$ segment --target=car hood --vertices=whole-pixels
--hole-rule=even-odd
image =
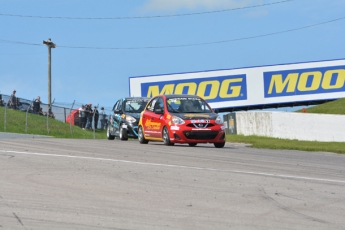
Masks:
[[[138,120],[139,120],[140,116],[140,113],[128,113],[128,112],[125,114],[133,117]]]
[[[171,113],[171,115],[179,117],[185,120],[203,119],[215,120],[218,116],[218,114],[214,113]]]

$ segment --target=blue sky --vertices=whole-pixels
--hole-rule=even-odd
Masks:
[[[48,49],[42,42],[50,37],[57,46],[52,52],[52,97],[58,105],[69,107],[75,101],[77,106],[89,102],[111,108],[116,100],[129,94],[128,77],[233,68],[338,59],[345,58],[345,0],[165,0],[102,0],[98,1],[82,0],[61,0],[57,1],[37,0],[0,0],[0,93],[9,95],[13,89],[17,89],[17,96],[21,98],[32,99],[40,95],[43,103],[48,103]]]

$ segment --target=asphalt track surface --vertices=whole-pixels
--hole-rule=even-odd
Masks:
[[[254,149],[241,144],[229,143],[222,149],[217,149],[210,145],[201,145],[190,147],[185,145],[165,146],[161,143],[151,142],[145,146],[135,141],[81,140],[32,137],[26,138],[0,137],[0,229],[199,229],[345,229],[345,156],[331,153],[291,151],[280,151],[261,149]]]

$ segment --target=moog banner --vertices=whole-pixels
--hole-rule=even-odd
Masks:
[[[213,108],[220,108],[251,106],[271,104],[281,104],[295,102],[325,100],[330,100],[345,97],[345,59],[338,60],[322,61],[303,63],[285,64],[269,66],[253,67],[223,70],[202,71],[198,72],[170,74],[150,76],[134,77],[129,77],[130,96],[137,96],[152,97],[161,94],[190,94],[202,96]]]

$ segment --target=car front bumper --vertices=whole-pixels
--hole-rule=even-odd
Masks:
[[[138,136],[138,123],[126,123],[127,127],[127,133],[128,137],[133,138],[137,138]]]
[[[197,129],[199,128],[192,128],[184,126],[179,126],[175,125],[177,126],[171,126],[170,129],[170,141],[173,143],[221,143],[225,142],[225,134],[224,127],[220,125],[215,126],[209,129],[205,128]]]

